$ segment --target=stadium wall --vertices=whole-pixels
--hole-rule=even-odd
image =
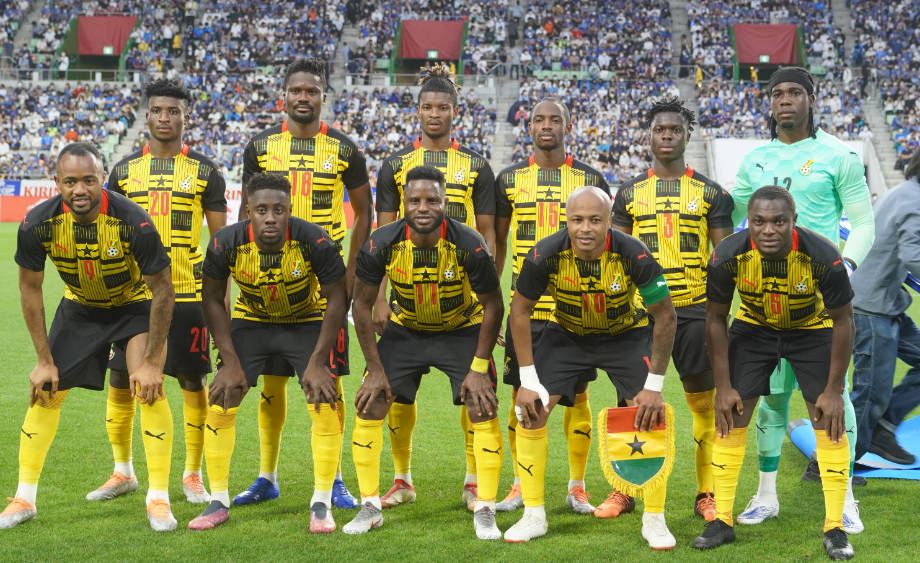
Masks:
[[[725,139],[712,139],[707,142],[707,157],[711,178],[730,191],[735,186],[735,178],[744,155],[769,141],[760,139],[747,139],[727,138]],[[867,168],[867,181],[872,195],[880,195],[889,189],[885,181],[879,160],[872,144],[860,140],[850,141],[841,141],[859,154]]]

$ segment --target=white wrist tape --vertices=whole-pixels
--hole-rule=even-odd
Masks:
[[[663,388],[665,376],[649,372],[646,380],[644,385],[644,389],[657,392],[661,392]]]
[[[546,388],[540,382],[534,365],[519,366],[519,375],[521,386],[522,387],[537,393],[545,409],[549,407],[549,394]]]

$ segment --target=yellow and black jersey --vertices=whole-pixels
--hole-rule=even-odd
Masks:
[[[830,328],[834,325],[825,308],[838,308],[850,302],[854,295],[838,249],[829,240],[813,231],[800,227],[795,227],[792,234],[792,248],[786,257],[775,259],[767,258],[760,254],[751,238],[749,228],[738,232],[723,240],[714,250],[709,261],[707,285],[707,299],[715,303],[730,304],[736,287],[742,303],[735,316],[737,320],[778,330]]]
[[[108,189],[126,196],[146,210],[150,216],[172,260],[171,274],[177,302],[200,301],[203,254],[200,243],[204,211],[226,212],[225,181],[217,167],[205,156],[183,145],[181,152],[170,158],[156,158],[151,155],[148,146],[130,155],[115,165],[108,181]]]
[[[731,214],[734,207],[732,197],[717,184],[688,166],[686,172],[680,179],[666,180],[656,177],[651,169],[623,185],[614,198],[614,224],[632,228],[632,235],[641,240],[651,251],[663,269],[675,308],[704,303],[706,290],[706,266],[710,252],[709,228],[732,228]]]
[[[609,193],[609,187],[602,174],[590,166],[567,155],[565,163],[559,168],[547,169],[539,167],[532,156],[527,160],[516,163],[500,172],[496,187],[496,216],[511,217],[510,231],[512,239],[511,246],[513,254],[511,292],[515,290],[517,277],[520,271],[524,258],[538,241],[566,227],[565,205],[570,193],[583,186],[596,186]],[[535,307],[532,320],[551,320],[553,301],[547,294]]]
[[[567,231],[563,230],[541,240],[525,256],[515,290],[522,296],[535,301],[549,293],[554,306],[551,321],[576,334],[618,334],[634,328],[648,325],[648,313],[637,293],[638,289],[664,282],[660,278],[662,270],[649,251],[639,240],[616,230],[608,231],[605,251],[599,259],[588,261],[576,257]]]
[[[261,252],[256,244],[250,221],[243,221],[220,230],[210,241],[204,263],[204,274],[215,279],[227,279],[231,274],[240,289],[231,318],[279,324],[317,322],[322,320],[325,308],[325,300],[320,298],[320,286],[337,281],[345,275],[345,267],[336,244],[331,239],[326,231],[319,226],[291,216],[282,250],[270,252]]]
[[[65,284],[65,298],[90,307],[111,308],[152,299],[152,294],[141,276],[157,274],[170,264],[170,259],[150,218],[141,207],[121,195],[102,189],[99,215],[90,223],[77,223],[60,194],[40,203],[27,214],[19,228],[15,259],[18,265],[32,271],[43,271],[46,257],[50,257]]]
[[[287,121],[260,133],[251,139],[244,150],[243,189],[253,175],[264,172],[286,174],[292,186],[293,215],[318,225],[327,231],[335,242],[341,246],[346,230],[344,209],[345,191],[360,187],[368,183],[368,176],[364,157],[352,140],[339,131],[321,122],[320,131],[313,137],[304,139],[295,137],[288,132]]]
[[[482,237],[474,230],[453,219],[445,218],[437,246],[430,248],[417,248],[410,239],[410,230],[404,218],[374,231],[359,253],[357,260],[356,277],[366,284],[379,285],[384,275],[388,275],[393,292],[391,321],[414,330],[434,332],[449,331],[482,323],[483,309],[476,295],[490,292],[499,287],[499,280],[493,259]]]
[[[446,150],[431,150],[423,148],[419,137],[413,144],[386,158],[380,169],[376,190],[376,212],[395,212],[403,215],[402,201],[406,175],[411,169],[422,165],[435,167],[445,175],[447,202],[445,215],[475,229],[475,215],[495,215],[495,179],[492,169],[484,157],[452,139],[451,147]]]

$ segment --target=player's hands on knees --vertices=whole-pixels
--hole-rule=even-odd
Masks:
[[[164,396],[163,387],[163,375],[160,368],[148,362],[143,361],[138,368],[129,374],[129,382],[132,392],[132,396],[138,397],[141,403],[151,405],[160,397]]]
[[[224,359],[223,365],[217,371],[209,387],[209,404],[222,407],[224,411],[239,405],[249,386],[244,373],[238,361]]]
[[[644,389],[634,397],[633,401],[638,407],[636,416],[634,422],[634,427],[642,431],[650,431],[656,425],[664,422],[665,417],[663,401],[661,392]]]
[[[322,404],[327,403],[334,411],[336,408],[336,401],[338,397],[338,391],[336,381],[336,376],[321,362],[318,363],[311,361],[308,365],[301,378],[301,385],[305,393],[308,403],[314,405],[316,412],[319,412]]]
[[[726,438],[733,429],[734,416],[732,411],[734,410],[740,415],[744,414],[743,402],[738,392],[734,388],[730,388],[724,391],[720,389],[716,392],[714,404],[716,431],[719,437]]]
[[[845,431],[844,408],[844,401],[841,393],[837,393],[825,391],[816,399],[814,410],[815,411],[814,422],[817,423],[823,419],[826,434],[833,443],[837,443],[841,441]]]
[[[464,380],[461,387],[460,394],[461,399],[467,407],[468,411],[475,414],[479,417],[493,417],[498,406],[498,400],[488,375],[476,371],[470,370]]]
[[[39,363],[33,369],[29,375],[30,385],[30,406],[33,406],[39,400],[43,406],[47,405],[43,389],[46,384],[50,385],[50,389],[47,396],[50,399],[54,397],[57,391],[59,382],[59,373],[56,365]]]
[[[356,394],[355,399],[355,406],[358,413],[365,414],[369,413],[378,397],[383,394],[387,405],[391,404],[394,398],[386,375],[382,367],[377,367],[367,366],[362,384]]]

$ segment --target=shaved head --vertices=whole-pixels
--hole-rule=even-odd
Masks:
[[[584,186],[573,191],[568,198],[566,204],[567,208],[571,206],[576,200],[582,197],[590,198],[591,197],[595,198],[604,204],[604,205],[609,215],[612,211],[612,200],[607,192],[595,186]]]

